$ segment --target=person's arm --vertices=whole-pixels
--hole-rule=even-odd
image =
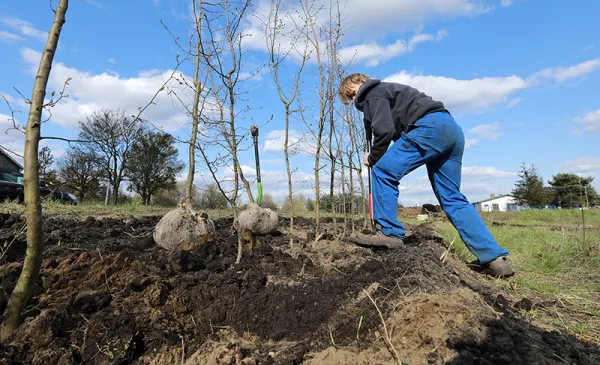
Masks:
[[[366,107],[369,111],[373,136],[373,141],[369,157],[369,162],[373,167],[387,150],[395,134],[396,130],[389,103],[387,99],[379,97],[368,98],[366,102]]]

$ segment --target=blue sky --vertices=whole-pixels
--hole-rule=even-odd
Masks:
[[[600,149],[597,142],[600,135],[600,32],[596,18],[600,11],[600,2],[589,0],[577,2],[577,7],[567,2],[534,0],[348,0],[345,4],[345,33],[341,49],[342,61],[355,54],[356,62],[348,69],[387,80],[407,83],[445,103],[464,130],[468,141],[463,163],[463,192],[471,201],[510,191],[522,162],[536,165],[547,181],[554,174],[567,171],[597,177],[596,188],[600,188]],[[68,76],[73,78],[67,92],[71,97],[53,109],[53,118],[44,125],[42,134],[69,138],[77,135],[77,121],[93,110],[104,107],[119,108],[133,113],[138,106],[145,105],[175,64],[176,45],[157,19],[162,19],[174,33],[184,39],[189,28],[189,0],[84,0],[71,2],[49,84],[49,90],[60,89]],[[285,187],[281,132],[283,128],[282,109],[270,73],[263,66],[266,56],[256,15],[262,15],[271,2],[257,1],[244,25],[246,53],[242,72],[259,74],[241,86],[248,94],[243,104],[253,108],[237,121],[240,127],[248,128],[253,121],[262,125],[273,115],[273,119],[261,129],[261,169],[266,192],[283,195]],[[0,92],[8,98],[13,108],[23,110],[16,119],[24,124],[27,110],[14,87],[29,97],[37,65],[53,16],[47,2],[40,2],[34,9],[31,3],[13,1],[5,3],[0,12]],[[179,136],[189,133],[184,111],[162,94],[143,117]],[[400,202],[410,205],[435,201],[423,168],[402,180]],[[293,158],[297,189],[311,196],[313,159],[304,153]],[[315,63],[307,65],[302,92],[304,105],[315,105]],[[0,145],[21,152],[24,139],[17,133],[0,134]],[[308,151],[311,141],[304,125],[294,120],[294,136],[300,138],[300,146]],[[251,150],[241,156],[248,178],[253,179],[253,154]],[[10,127],[7,107],[3,102],[0,106],[0,127],[4,130]],[[66,150],[64,143],[46,142],[59,157]],[[288,61],[283,75],[287,77],[297,64]],[[201,185],[207,176],[200,170],[196,182]],[[191,77],[191,69],[186,66],[180,70]],[[185,146],[180,145],[181,156],[185,158]]]

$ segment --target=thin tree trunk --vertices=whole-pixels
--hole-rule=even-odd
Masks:
[[[330,169],[330,200],[332,205],[333,221],[333,228],[334,232],[337,232],[337,216],[333,208],[335,199],[334,191],[335,177],[336,157],[333,151],[333,145],[334,123],[334,116],[333,114],[334,110],[333,105],[332,94],[331,90],[332,86],[331,75],[329,78],[327,93],[327,97],[330,103],[329,111],[330,123],[329,137],[328,150],[331,164]]]
[[[315,52],[319,73],[319,108],[318,125],[314,167],[315,179],[315,217],[316,221],[315,228],[315,236],[318,236],[320,229],[320,179],[319,175],[320,169],[320,155],[322,147],[322,140],[325,118],[325,111],[326,105],[325,101],[326,97],[325,92],[325,73],[323,64],[321,57],[320,39],[316,29],[315,20],[316,15],[312,14],[309,5],[308,0],[303,1],[305,15],[312,34],[311,42],[315,48]]]
[[[118,202],[118,193],[120,182],[118,179],[117,173],[117,169],[118,163],[116,153],[113,160],[113,182],[114,180],[113,189],[113,205],[117,206]]]
[[[294,213],[293,194],[291,169],[289,155],[289,128],[290,106],[290,102],[285,103],[285,129],[284,150],[284,154],[286,165],[286,169],[288,181],[288,194],[290,214],[290,227],[289,231],[290,239],[290,244],[293,244],[293,235]]]
[[[193,202],[193,184],[195,172],[195,148],[197,139],[199,120],[199,105],[201,92],[202,90],[200,86],[199,77],[201,38],[200,40],[201,26],[201,21],[202,17],[200,13],[196,27],[198,35],[198,39],[196,45],[195,59],[194,84],[194,97],[192,115],[192,128],[189,145],[188,154],[188,175],[186,180],[185,189],[184,201],[191,209]],[[199,8],[201,12],[202,1],[200,0],[199,3]]]
[[[342,154],[340,148],[340,173],[342,192],[342,209],[341,213],[343,214],[344,220],[343,218],[343,223],[342,234],[346,235],[347,223],[347,211],[346,207],[347,201],[345,183],[345,168],[343,159]]]
[[[349,184],[350,192],[351,227],[351,233],[354,234],[355,232],[355,219],[356,215],[355,206],[355,196],[354,181],[353,168],[354,170],[353,163],[353,157],[354,153],[353,149],[353,145],[351,142],[351,149],[348,155],[349,170],[350,178]]]
[[[35,282],[38,277],[43,257],[43,223],[41,203],[38,183],[39,179],[38,170],[38,152],[41,128],[41,118],[49,75],[68,7],[68,0],[60,0],[39,66],[34,85],[26,130],[26,137],[24,149],[24,183],[27,229],[27,247],[22,271],[8,302],[4,315],[4,320],[0,332],[0,340],[5,341],[21,324],[23,311],[30,299]]]

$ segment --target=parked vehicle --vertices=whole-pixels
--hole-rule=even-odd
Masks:
[[[22,202],[24,202],[24,195],[23,174],[18,172],[8,170],[0,169],[0,202],[7,200]],[[43,199],[56,199],[62,203],[76,205],[77,203],[77,197],[71,193],[60,189],[45,182],[40,182],[40,193]]]

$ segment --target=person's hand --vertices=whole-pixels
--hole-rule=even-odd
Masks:
[[[370,166],[369,159],[368,161],[369,154],[370,153],[366,152],[364,154],[364,163],[366,166]]]

